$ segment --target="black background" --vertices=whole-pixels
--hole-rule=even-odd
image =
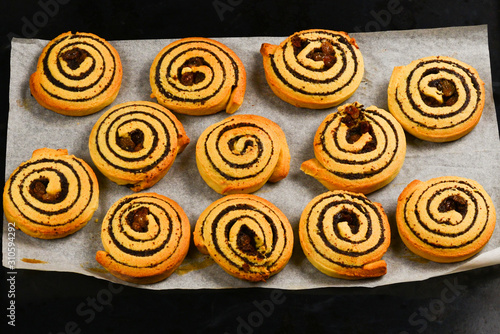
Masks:
[[[261,289],[152,291],[124,286],[76,274],[18,270],[15,279],[15,327],[8,326],[8,277],[6,269],[2,268],[2,304],[0,318],[6,333],[300,333],[500,333],[500,265],[417,282],[398,284],[376,288],[331,288],[297,291]],[[94,33],[108,40],[161,38],[255,36],[286,36],[303,29],[320,28],[350,32],[397,30],[488,24],[489,42],[496,110],[500,111],[500,36],[499,32],[500,4],[496,1],[449,0],[322,1],[209,0],[201,1],[128,1],[122,0],[100,1],[54,0],[27,1],[1,0],[0,5],[1,20],[0,33],[0,139],[1,175],[5,174],[5,144],[9,106],[8,102],[10,38],[14,36],[49,40],[68,30]]]

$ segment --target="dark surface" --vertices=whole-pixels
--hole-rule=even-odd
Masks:
[[[257,289],[232,290],[158,291],[131,288],[76,274],[18,270],[15,276],[15,297],[9,298],[8,272],[3,267],[1,321],[6,333],[234,333],[500,333],[500,265],[423,281],[372,288],[334,288],[300,291]],[[9,36],[51,39],[67,30],[92,32],[109,40],[123,39],[174,38],[197,36],[213,37],[240,36],[287,36],[297,31],[309,28],[321,28],[351,32],[394,30],[488,24],[494,95],[498,112],[500,99],[500,58],[499,1],[437,1],[433,0],[419,1],[394,0],[374,1],[296,1],[233,0],[177,1],[101,1],[53,0],[27,1],[1,0],[0,5],[1,20],[0,33],[0,94],[0,156],[2,160],[0,174],[4,176],[5,142],[7,127],[10,45]],[[9,303],[15,301],[15,327],[8,326]]]

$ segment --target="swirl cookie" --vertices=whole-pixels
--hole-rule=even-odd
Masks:
[[[361,104],[356,102],[338,107],[338,112],[328,115],[320,125],[314,139],[314,150],[315,158],[302,163],[301,170],[315,178],[330,190],[345,190],[367,194],[381,188],[391,182],[399,172],[403,164],[406,152],[406,140],[403,128],[390,113],[382,109],[372,106],[365,109]]]
[[[103,220],[101,234],[102,243],[105,250],[96,252],[96,260],[112,274],[122,280],[139,284],[149,284],[163,280],[172,274],[183,261],[188,251],[190,240],[190,224],[184,211],[176,202],[162,195],[154,193],[140,193],[123,197],[111,206]]]
[[[3,208],[7,221],[14,223],[16,227],[32,237],[43,239],[52,239],[65,237],[83,228],[91,218],[98,206],[99,196],[99,188],[97,178],[89,165],[81,159],[71,155],[64,149],[57,149],[42,148],[34,151],[31,159],[21,164],[11,175],[5,184],[3,196]]]
[[[389,247],[391,235],[389,222],[381,204],[372,202],[363,195],[344,191],[331,191],[315,197],[306,207],[302,213],[299,225],[299,237],[302,248],[309,261],[319,270],[329,276],[348,279],[357,279],[382,276],[386,274],[387,270],[386,262],[381,259]]]
[[[167,172],[173,163],[177,155],[183,151],[189,140],[182,125],[174,115],[165,108],[155,103],[143,101],[134,101],[120,104],[112,107],[101,116],[93,127],[89,139],[89,147],[91,158],[98,169],[110,180],[120,185],[125,185],[136,192],[150,187],[157,183]]]
[[[432,261],[445,263],[462,261],[471,257],[482,249],[490,239],[496,223],[496,212],[493,202],[481,185],[470,179],[459,177],[448,176],[435,178],[424,182],[417,180],[410,183],[399,196],[396,213],[396,220],[399,234],[407,247],[414,253]]]
[[[481,116],[485,101],[485,95],[484,84],[476,70],[467,64],[449,57],[435,56],[416,60],[405,66],[394,67],[388,88],[388,102],[389,110],[401,124],[404,129],[416,137],[424,140],[436,142],[444,142],[456,140],[467,134],[476,126]]]
[[[286,217],[276,206],[264,199],[254,195],[244,194],[235,194],[226,196],[214,202],[203,211],[196,224],[193,239],[196,246],[201,253],[208,254],[229,274],[240,279],[251,281],[264,281],[284,268],[291,256],[293,247],[293,231]]]
[[[196,160],[199,172],[208,185],[217,192],[224,195],[235,193],[249,193],[257,191],[268,181],[277,182],[285,178],[288,174],[290,166],[290,155],[284,132],[277,124],[264,117],[253,115],[236,115],[225,119],[207,128],[199,137],[196,147]]]
[[[119,91],[122,78],[122,65],[117,51],[105,40],[93,34],[79,32],[75,33],[67,32],[55,38],[44,48],[38,62],[36,72],[30,76],[30,89],[33,96],[43,107],[61,114],[72,116],[82,116],[94,113],[102,109],[114,101]]]
[[[289,37],[278,46],[266,43],[262,44],[260,51],[263,57],[263,65],[267,81],[273,92],[281,99],[295,106],[313,109],[323,109],[338,105],[352,95],[360,85],[364,72],[364,64],[362,55],[355,40],[343,32],[315,29],[298,32]]]
[[[150,82],[152,90],[151,97],[156,98],[159,103],[176,112],[191,115],[208,115],[224,110],[230,114],[234,113],[243,102],[246,86],[246,72],[242,62],[234,52],[222,43],[206,38],[184,38],[168,45],[156,56],[150,70]]]

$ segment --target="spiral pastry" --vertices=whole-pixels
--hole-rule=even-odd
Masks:
[[[362,194],[338,190],[325,193],[314,198],[306,207],[302,213],[299,225],[299,237],[302,248],[309,261],[319,270],[327,275],[338,278],[357,279],[383,276],[387,271],[387,264],[382,258],[389,246],[391,237],[389,221],[381,205],[370,201]]]
[[[177,155],[183,151],[189,140],[182,125],[174,115],[165,108],[155,103],[143,101],[134,101],[120,104],[113,107],[101,116],[92,129],[89,140],[89,148],[92,159],[98,169],[110,180],[120,185],[125,185],[136,192],[150,187],[157,183],[167,172],[173,163]]]
[[[404,129],[416,137],[424,140],[436,142],[444,142],[456,140],[469,133],[478,123],[482,113],[485,101],[484,84],[475,69],[464,63],[449,57],[436,56],[419,59],[412,62],[406,66],[395,67],[391,77],[388,89],[388,100],[389,110],[402,125]]]
[[[293,231],[286,217],[276,206],[264,199],[254,195],[246,194],[236,194],[223,197],[209,205],[202,213],[196,223],[193,240],[200,253],[209,254],[228,274],[241,279],[251,281],[264,281],[284,268],[291,256],[293,247]]]
[[[44,48],[38,62],[36,71],[30,76],[30,89],[33,96],[43,107],[61,114],[72,116],[83,116],[97,112],[114,101],[119,91],[122,78],[122,65],[117,51],[105,40],[93,34],[87,33],[75,33],[67,32],[55,38]]]
[[[237,115],[228,118],[209,127],[200,135],[196,147],[196,158],[197,166],[201,176],[209,186],[217,192],[223,195],[237,193],[251,193],[257,191],[268,181],[277,182],[285,178],[288,174],[290,166],[290,155],[284,132],[277,124],[263,117],[254,115]]]
[[[390,113],[382,109],[372,106],[365,109],[361,104],[356,102],[338,107],[339,112],[328,115],[318,128],[314,140],[314,148],[315,158],[302,163],[301,170],[315,178],[330,190],[345,190],[367,194],[381,188],[391,182],[399,172],[403,164],[406,152],[406,140],[404,131],[400,125]]]
[[[399,196],[396,213],[396,218],[399,234],[407,247],[414,253],[432,261],[445,263],[462,261],[479,252],[486,244],[492,235],[496,221],[496,215],[495,208],[491,199],[482,186],[472,180],[460,177],[447,176],[432,179],[425,182],[417,180],[410,183]]]
[[[364,65],[363,58],[354,38],[349,37],[345,32],[312,29],[298,32],[289,37],[278,46],[266,43],[262,44],[260,51],[263,57],[263,64],[267,81],[273,92],[284,101],[299,107],[314,109],[323,109],[338,105],[352,95],[360,85],[364,72]]]
[[[91,218],[98,206],[99,196],[99,188],[97,179],[91,167],[83,160],[68,154],[67,149],[56,149],[42,148],[34,151],[31,158],[19,166],[11,175],[5,184],[3,196],[3,208],[7,221],[14,223],[16,227],[32,237],[43,239],[50,239],[61,238],[71,234],[84,227]]]
[[[105,250],[96,252],[96,260],[112,274],[122,280],[139,284],[148,284],[160,281],[171,275],[183,261],[189,248],[191,230],[189,221],[183,209],[174,201],[162,195],[154,193],[140,193],[123,197],[111,206],[103,220],[101,234],[102,243]]]
[[[159,103],[176,112],[191,115],[208,115],[224,110],[231,115],[242,105],[246,88],[246,72],[242,62],[234,52],[222,43],[206,38],[185,38],[166,45],[155,58],[150,70],[150,82],[152,90],[151,98],[156,98]]]

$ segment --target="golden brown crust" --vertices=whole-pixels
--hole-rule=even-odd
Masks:
[[[266,79],[273,92],[281,99],[295,106],[304,108],[315,109],[329,108],[337,105],[349,98],[355,91],[361,82],[364,71],[364,65],[363,58],[354,38],[349,37],[345,32],[332,31],[321,29],[311,29],[298,32],[285,39],[279,46],[263,43],[260,50],[263,57],[263,63]],[[312,57],[313,53],[318,57],[315,61]]]
[[[205,129],[198,139],[196,147],[196,158],[197,166],[201,176],[209,186],[217,192],[224,195],[236,193],[251,193],[257,191],[268,181],[277,182],[285,178],[288,174],[290,166],[290,155],[284,132],[277,124],[266,118],[255,115],[236,115],[227,118]]]
[[[30,89],[33,96],[43,107],[61,114],[71,116],[85,116],[99,111],[114,101],[120,89],[122,77],[122,67],[119,55],[115,48],[104,39],[90,33],[74,33],[68,32],[60,35],[48,43],[39,58],[36,71],[30,77]]]
[[[243,103],[246,86],[246,72],[242,62],[236,54],[224,44],[208,38],[198,37],[179,39],[168,45],[160,51],[154,60],[150,70],[150,82],[152,90],[151,97],[157,99],[158,103],[176,112],[191,115],[208,115],[224,110],[230,114],[234,113]]]
[[[255,195],[243,194],[235,194],[226,196],[214,202],[205,209],[198,219],[193,235],[194,244],[202,253],[207,254],[229,274],[240,279],[254,282],[259,281],[265,281],[270,277],[276,274],[284,268],[290,259],[293,248],[293,232],[291,226],[286,217],[278,208],[268,201]]]
[[[406,131],[420,139],[435,142],[444,142],[456,140],[468,134],[480,120],[485,101],[484,83],[475,69],[469,65],[450,57],[438,56],[433,56],[416,60],[405,66],[399,66],[394,68],[387,91],[389,109]]]
[[[475,181],[460,177],[449,176],[435,178],[424,182],[416,180],[412,182],[403,190],[398,199],[396,214],[396,221],[401,238],[409,250],[420,256],[432,261],[445,263],[462,261],[471,257],[482,249],[491,237],[495,226],[496,218],[495,208],[491,199],[482,187]]]
[[[390,113],[373,105],[365,109],[361,104],[355,102],[338,107],[339,112],[328,115],[319,126],[314,139],[314,148],[315,158],[302,163],[301,170],[316,179],[330,190],[344,190],[368,194],[383,187],[392,181],[398,174],[404,162],[406,151],[406,139],[402,127]],[[350,114],[354,109],[359,110],[359,114],[353,119]]]
[[[190,226],[187,216],[179,205],[174,201],[162,195],[154,193],[140,193],[124,197],[115,203],[108,211],[103,221],[101,235],[102,241],[105,251],[97,251],[96,260],[112,274],[122,280],[139,284],[148,284],[160,281],[171,275],[183,261],[188,251],[190,242]],[[142,217],[136,218],[141,210],[146,210]],[[133,225],[140,222],[144,225]]]
[[[299,237],[302,248],[309,261],[319,270],[329,276],[346,279],[358,279],[383,276],[387,271],[387,266],[382,257],[389,247],[391,238],[390,227],[387,217],[381,205],[370,201],[362,194],[345,191],[333,191],[319,195],[310,201],[302,213],[299,225]]]
[[[34,151],[31,159],[21,164],[11,175],[4,186],[3,201],[3,208],[7,220],[28,235],[42,239],[52,239],[65,237],[83,228],[91,218],[98,206],[99,196],[99,188],[97,178],[89,165],[83,160],[68,154],[67,149],[57,149],[42,148]]]
[[[126,185],[134,191],[144,190],[154,185],[165,176],[177,156],[189,144],[189,139],[181,123],[172,113],[162,106],[155,103],[144,101],[135,101],[115,105],[102,115],[93,127],[89,139],[89,148],[92,159],[98,169],[108,178],[117,184]]]

